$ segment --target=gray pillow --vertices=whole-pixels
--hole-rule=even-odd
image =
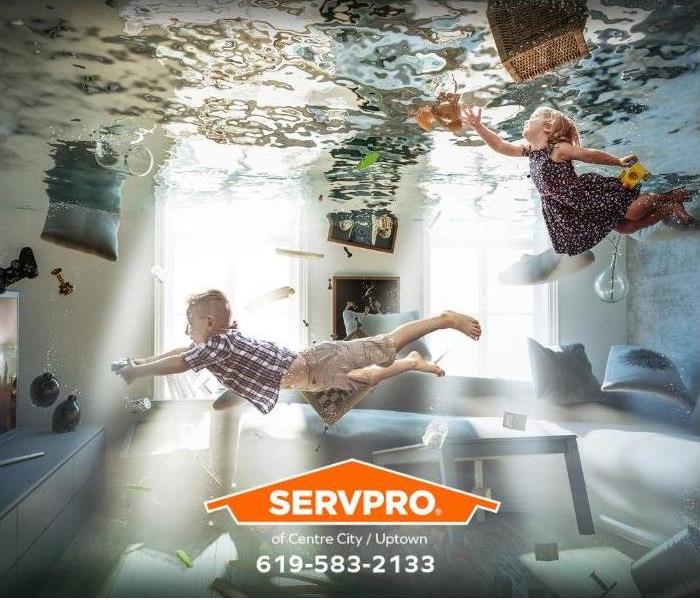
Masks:
[[[94,154],[94,142],[80,141],[59,141],[53,145],[54,167],[46,172],[47,191],[49,202],[45,224],[41,235],[42,239],[77,250],[93,254],[111,261],[117,261],[117,235],[120,221],[121,189],[126,175],[118,171],[103,168],[96,162]]]
[[[595,260],[595,255],[589,250],[577,255],[571,256],[564,254],[557,254],[551,248],[536,255],[523,254],[518,261],[499,274],[499,283],[506,285],[532,285],[552,282],[572,275],[590,266]]]
[[[594,375],[583,344],[577,343],[551,348],[542,345],[532,338],[527,338],[534,392],[536,397],[563,405],[601,400],[600,383]]]
[[[373,336],[391,332],[399,326],[405,323],[419,319],[420,316],[417,310],[403,311],[397,313],[377,314],[366,314],[357,312],[350,310],[343,310],[343,319],[348,337],[357,327],[357,319],[361,325],[362,330],[369,336]],[[427,360],[431,360],[432,356],[425,341],[425,338],[421,338],[404,347],[397,355],[400,358],[406,356],[412,351],[417,351]]]
[[[604,380],[601,389],[605,391],[641,391],[663,396],[682,408],[690,409],[692,405],[690,395],[680,376],[678,370],[672,361],[661,353],[636,346],[626,345],[616,345],[611,347],[606,368]]]

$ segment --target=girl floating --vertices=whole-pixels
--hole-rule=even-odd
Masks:
[[[626,189],[617,177],[608,177],[593,173],[576,174],[571,161],[577,160],[593,164],[628,167],[638,161],[634,154],[619,158],[602,151],[582,147],[578,130],[572,120],[558,110],[546,107],[537,108],[525,124],[523,132],[527,145],[508,143],[481,123],[481,110],[475,111],[469,107],[462,107],[462,120],[469,126],[495,151],[512,157],[527,156],[530,161],[530,174],[541,196],[543,216],[556,253],[577,255],[593,247],[612,231],[628,234],[674,216],[685,224],[691,225],[696,222],[685,210],[682,203],[690,200],[686,189],[676,189],[666,192],[640,194],[640,188]]]

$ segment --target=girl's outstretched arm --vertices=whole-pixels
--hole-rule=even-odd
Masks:
[[[619,158],[600,150],[583,148],[566,142],[559,142],[552,153],[552,159],[556,161],[577,160],[593,164],[598,164],[612,166],[628,167],[637,162],[637,158],[634,154]]]
[[[497,133],[484,126],[481,122],[481,109],[479,108],[476,112],[470,107],[463,107],[461,112],[463,121],[467,123],[484,141],[490,147],[497,152],[508,156],[517,157],[523,157],[522,145],[505,142]]]

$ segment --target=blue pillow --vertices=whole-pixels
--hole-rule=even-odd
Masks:
[[[343,318],[346,331],[348,335],[357,329],[357,320],[361,325],[361,329],[369,336],[373,336],[381,334],[389,333],[401,325],[420,318],[418,310],[402,311],[397,313],[375,314],[366,314],[357,312],[350,310],[343,310]],[[427,360],[431,360],[432,356],[423,337],[404,347],[397,355],[400,358],[406,356],[412,351],[417,351]]]
[[[682,408],[690,409],[692,405],[690,394],[685,386],[675,365],[670,359],[661,353],[636,346],[626,345],[616,345],[611,347],[606,368],[605,376],[601,389],[605,391],[637,391],[650,393],[662,396]]]

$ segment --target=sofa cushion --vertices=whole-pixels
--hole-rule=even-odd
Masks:
[[[359,322],[363,331],[369,336],[389,333],[401,325],[420,318],[420,313],[416,310],[402,311],[397,313],[375,314],[368,314],[360,313],[350,310],[343,310],[343,318],[346,331],[349,335],[357,329]],[[397,355],[400,358],[406,356],[412,351],[418,351],[422,356],[428,360],[432,358],[424,337],[404,347]]]
[[[600,384],[595,376],[582,344],[572,344],[550,348],[542,345],[532,338],[527,338],[532,377],[536,397],[559,404],[573,404],[594,401],[600,399]]]
[[[676,367],[672,361],[662,353],[631,345],[616,345],[611,347],[606,368],[605,376],[601,389],[605,391],[621,391],[644,392],[658,395],[685,409],[690,409],[693,403]]]

